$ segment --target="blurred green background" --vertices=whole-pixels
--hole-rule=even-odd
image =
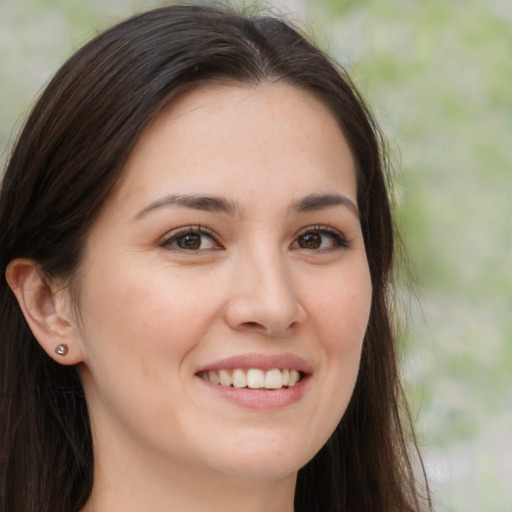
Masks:
[[[291,17],[353,74],[354,80],[369,102],[388,138],[397,180],[393,191],[399,223],[408,252],[416,292],[407,294],[403,313],[410,325],[402,346],[404,376],[439,511],[512,512],[512,447],[512,123],[511,119],[512,41],[512,3],[508,0],[276,0],[265,5]],[[0,156],[3,166],[12,143],[35,97],[66,57],[102,29],[130,14],[163,2],[143,0],[0,0]]]

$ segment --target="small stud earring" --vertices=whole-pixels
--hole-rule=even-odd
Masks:
[[[64,356],[68,353],[68,345],[66,344],[59,344],[55,349],[55,353],[59,355]]]

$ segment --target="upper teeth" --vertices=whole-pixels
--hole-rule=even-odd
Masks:
[[[300,374],[297,370],[282,369],[273,369],[266,371],[259,369],[252,368],[247,370],[243,369],[226,370],[222,369],[217,371],[212,370],[208,371],[204,371],[200,373],[201,378],[214,384],[218,384],[227,387],[232,386],[236,388],[242,388],[246,387],[254,389],[279,389],[283,387],[291,387],[297,384],[300,379]]]

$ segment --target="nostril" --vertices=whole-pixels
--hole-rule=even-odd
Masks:
[[[242,324],[248,327],[254,328],[255,327],[262,327],[259,323],[252,321],[248,322],[244,322],[246,323]]]

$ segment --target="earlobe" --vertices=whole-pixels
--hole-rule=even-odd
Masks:
[[[78,329],[72,311],[69,292],[65,286],[57,286],[57,283],[49,281],[36,261],[25,258],[19,258],[10,262],[6,271],[6,279],[17,299],[24,316],[33,334],[48,355],[61,364],[67,365],[76,364],[83,361],[83,354]]]

